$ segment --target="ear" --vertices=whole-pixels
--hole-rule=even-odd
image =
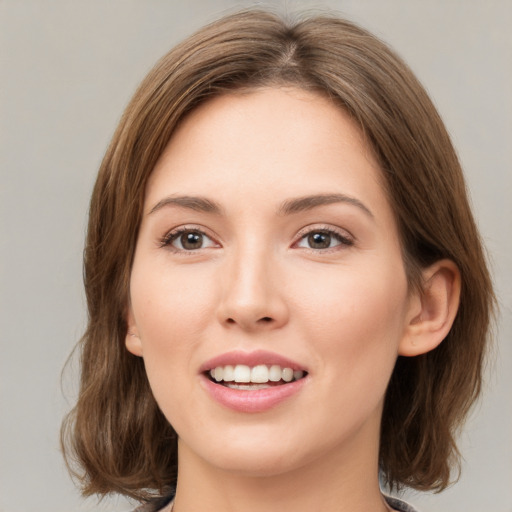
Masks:
[[[126,315],[127,324],[128,328],[125,340],[125,345],[128,351],[137,356],[142,357],[143,353],[142,349],[142,345],[136,325],[131,306],[129,306],[128,311]]]
[[[445,259],[435,263],[422,272],[423,280],[421,289],[411,299],[411,308],[405,334],[399,346],[399,354],[403,356],[414,356],[426,353],[434,349],[444,340],[451,328],[457,313],[460,297],[461,282],[459,270],[453,261]]]

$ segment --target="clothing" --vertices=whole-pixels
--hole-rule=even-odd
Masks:
[[[167,509],[169,511],[169,505],[174,499],[174,494],[173,494],[165,498],[161,498],[157,500],[140,506],[136,508],[133,512],[162,512]]]
[[[147,504],[137,508],[132,512],[163,512],[169,510],[169,505],[173,497],[169,497],[164,503],[161,502],[157,504],[153,503]],[[409,504],[395,497],[385,496],[387,503],[395,510],[399,512],[419,512]],[[155,508],[156,505],[159,508]]]
[[[419,512],[413,507],[409,504],[404,501],[394,497],[386,496],[385,497],[385,498],[389,506],[390,506],[397,511],[402,512]]]

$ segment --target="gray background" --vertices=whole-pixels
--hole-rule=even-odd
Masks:
[[[130,504],[122,500],[82,501],[63,467],[58,445],[58,424],[76,395],[76,364],[65,374],[63,395],[59,377],[66,358],[86,325],[81,278],[81,258],[88,200],[96,171],[122,110],[138,83],[160,55],[195,29],[228,10],[255,2],[209,0],[0,0],[0,206],[1,210],[0,331],[0,512],[40,511],[130,510]],[[431,94],[447,124],[464,165],[477,219],[489,251],[502,310],[498,325],[496,357],[489,371],[485,398],[475,410],[460,440],[465,462],[460,483],[440,495],[408,496],[423,512],[512,512],[512,206],[512,35],[512,2],[508,0],[334,0],[321,3],[291,1],[275,3],[290,11],[312,7],[334,8],[383,37],[408,61]]]

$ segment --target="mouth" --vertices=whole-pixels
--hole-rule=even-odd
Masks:
[[[206,371],[205,375],[210,381],[225,387],[232,389],[247,391],[253,391],[280,386],[296,381],[300,380],[307,376],[307,372],[303,370],[295,370],[289,367],[274,364],[270,365],[263,364],[259,364],[255,366],[250,366],[241,364],[231,365],[217,366]]]
[[[261,413],[277,407],[282,403],[294,400],[293,396],[299,396],[309,380],[309,372],[300,364],[279,354],[263,350],[257,350],[252,352],[236,351],[228,352],[207,361],[199,369],[202,385],[209,396],[223,407],[242,413]]]

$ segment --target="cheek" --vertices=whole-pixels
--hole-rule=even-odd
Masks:
[[[135,259],[130,284],[132,310],[136,326],[142,345],[142,354],[148,377],[156,399],[160,403],[160,396],[166,391],[189,381],[184,377],[189,373],[193,363],[191,359],[195,347],[201,338],[200,333],[204,331],[206,322],[211,316],[208,305],[211,302],[209,288],[200,275],[177,271],[171,272],[164,258],[162,262],[152,260],[150,266],[144,261]]]
[[[154,263],[147,269],[148,265],[134,263],[130,284],[132,308],[134,313],[136,324],[142,339],[148,341],[148,345],[163,343],[165,347],[175,345],[169,341],[182,339],[180,332],[184,331],[189,333],[200,332],[211,311],[213,285],[203,272],[197,271],[192,272],[187,269],[168,267],[163,257],[163,262]]]
[[[376,280],[367,273],[362,273],[359,280],[354,275],[348,280],[343,279],[338,285],[344,285],[343,293],[332,293],[329,303],[318,309],[316,317],[316,351],[320,370],[319,374],[324,384],[325,398],[319,406],[318,418],[329,414],[335,438],[341,432],[354,432],[370,418],[379,423],[385,393],[397,358],[399,341],[403,333],[402,312],[406,287],[396,286],[396,280]],[[322,326],[322,335],[319,336],[319,326]]]
[[[187,403],[182,403],[181,396],[191,398],[189,373],[192,366],[191,358],[197,338],[194,334],[201,330],[200,309],[197,287],[188,279],[181,278],[179,274],[171,275],[164,269],[153,264],[150,268],[136,261],[133,267],[130,286],[132,309],[136,325],[142,346],[142,355],[149,383],[156,401],[168,420],[175,424],[177,410],[187,410]]]
[[[331,379],[341,379],[362,385],[366,381],[371,381],[380,375],[385,386],[394,365],[397,356],[399,343],[404,333],[405,317],[407,305],[407,284],[403,267],[381,267],[371,265],[360,270],[352,268],[346,271],[332,272],[322,280],[318,275],[308,288],[308,293],[296,290],[294,296],[307,297],[307,301],[302,310],[302,330],[309,332],[309,338],[315,340],[313,346],[318,356],[319,364]]]

